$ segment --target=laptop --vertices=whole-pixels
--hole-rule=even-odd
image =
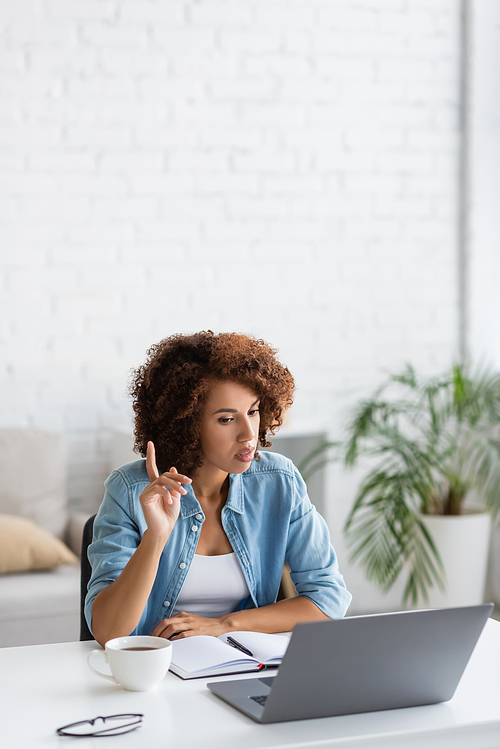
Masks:
[[[257,722],[268,723],[350,714],[432,704],[449,700],[453,695],[482,630],[493,609],[493,603],[457,608],[421,610],[351,617],[342,619],[297,624],[276,676],[211,682],[206,685],[216,695]]]

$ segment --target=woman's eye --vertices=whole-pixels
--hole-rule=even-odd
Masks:
[[[220,417],[218,421],[223,424],[228,424],[233,419],[230,417]]]
[[[259,409],[255,409],[248,412],[249,417],[250,416],[253,416],[258,413],[259,413]]]

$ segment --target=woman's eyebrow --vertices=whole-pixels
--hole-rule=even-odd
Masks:
[[[231,408],[221,408],[212,413],[214,414],[213,415],[220,413],[237,413],[238,411],[237,409]],[[258,398],[251,404],[250,408],[254,408],[253,407],[260,402],[260,399]]]

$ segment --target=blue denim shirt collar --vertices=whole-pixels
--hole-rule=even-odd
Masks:
[[[225,504],[225,507],[240,514],[244,514],[244,494],[242,488],[241,476],[235,474],[229,474],[229,490],[228,497]],[[182,496],[180,515],[182,519],[188,518],[200,513],[204,515],[202,508],[195,495],[193,490],[192,485],[185,485],[188,494]]]

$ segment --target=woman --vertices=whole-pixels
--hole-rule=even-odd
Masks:
[[[131,389],[135,417],[135,449],[147,458],[116,469],[105,482],[106,492],[95,520],[93,542],[87,551],[93,569],[84,610],[94,638],[102,645],[111,638],[131,634],[148,634],[173,639],[203,634],[216,636],[234,630],[274,632],[291,630],[297,622],[343,617],[351,599],[340,574],[325,522],[312,507],[301,475],[289,460],[271,452],[258,453],[258,446],[271,446],[265,437],[281,426],[284,412],[291,405],[295,383],[288,369],[280,364],[271,346],[250,336],[231,333],[215,335],[211,331],[170,337],[149,349],[147,362],[135,371]],[[276,602],[284,561],[288,563],[298,596]]]

